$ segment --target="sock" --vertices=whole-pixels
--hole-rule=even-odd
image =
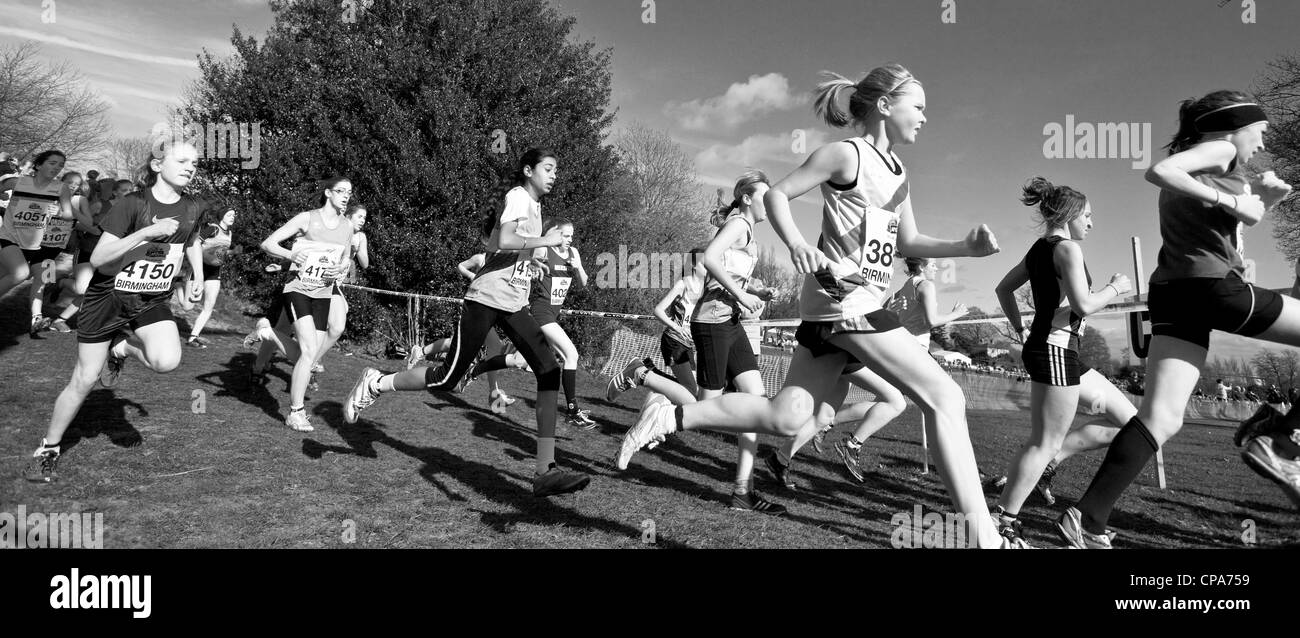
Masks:
[[[859,441],[852,435],[846,438],[846,445],[853,451],[858,451],[862,447],[864,443]]]
[[[537,443],[536,470],[538,474],[545,473],[555,461],[555,439],[552,437],[538,437]]]
[[[56,441],[56,442],[52,444],[48,443],[46,439],[42,439],[41,447],[38,451],[45,449],[52,449],[59,452],[60,441]]]
[[[748,493],[749,489],[749,478],[744,479],[739,479],[734,481],[733,494],[740,495],[744,495]]]
[[[377,381],[372,383],[370,390],[374,393],[390,392],[395,390],[394,383],[396,373],[382,376]]]
[[[304,406],[300,406],[296,407],[290,406],[290,409],[291,413],[296,412],[300,412],[305,411],[305,404]]]
[[[1107,522],[1116,501],[1135,479],[1158,449],[1157,443],[1145,424],[1135,415],[1120,431],[1110,445],[1103,462],[1088,489],[1076,506],[1082,514],[1082,523],[1085,530],[1093,534],[1100,535],[1105,533]]]
[[[562,386],[566,399],[568,410],[571,413],[577,411],[577,405],[575,400],[576,390],[576,370],[563,369],[561,374]]]
[[[685,431],[683,423],[684,415],[683,406],[676,406],[674,411],[675,425],[676,423],[675,432]]]

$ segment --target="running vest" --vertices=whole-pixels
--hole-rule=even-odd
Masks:
[[[842,186],[824,182],[820,187],[824,201],[821,231],[817,246],[836,266],[830,270],[805,275],[800,297],[800,318],[807,321],[837,321],[856,318],[880,309],[892,279],[900,206],[910,203],[906,171],[899,160],[890,154],[898,172],[888,165],[885,157],[862,138],[845,139],[858,152],[859,170],[853,183]]]
[[[558,308],[563,305],[566,298],[572,282],[574,269],[569,259],[561,255],[556,247],[547,247],[547,263],[549,267],[549,273],[533,279],[530,299],[532,303],[542,302]]]
[[[166,204],[158,202],[152,194],[151,188],[118,199],[111,210],[105,214],[99,225],[103,231],[120,239],[149,226],[159,219],[177,218],[178,228],[171,236],[142,241],[117,260],[98,269],[92,277],[92,284],[108,279],[112,279],[114,290],[119,294],[138,294],[142,296],[154,296],[170,293],[173,278],[179,274],[185,248],[195,242],[208,208],[203,201],[183,195],[176,203]]]
[[[43,187],[37,187],[33,176],[20,176],[14,187],[0,229],[0,238],[16,244],[23,250],[35,250],[41,247],[49,221],[57,217],[59,212],[59,200],[64,184],[59,180],[52,180]]]
[[[497,223],[492,230],[486,250],[485,262],[470,285],[464,298],[506,312],[517,312],[527,305],[532,275],[531,261],[532,249],[522,251],[516,250],[502,251],[500,247],[500,236],[502,225],[511,222],[518,222],[516,233],[533,237],[540,236],[542,227],[540,202],[535,201],[522,186],[518,186],[506,193],[504,208]]]
[[[351,241],[353,230],[351,222],[345,217],[339,216],[336,228],[327,227],[321,214],[317,209],[309,212],[308,228],[293,243],[291,250],[295,252],[303,250],[307,251],[307,258],[300,267],[295,263],[289,270],[297,275],[282,288],[284,293],[297,292],[313,298],[329,298],[335,290],[335,280],[326,278],[328,269],[336,268],[342,264]]]
[[[1223,205],[1216,206],[1162,189],[1158,201],[1160,229],[1163,244],[1158,254],[1157,267],[1151,277],[1151,284],[1186,278],[1224,278],[1230,271],[1244,276],[1245,266],[1240,250],[1241,224]],[[1244,167],[1234,165],[1226,175],[1218,176],[1204,173],[1193,176],[1196,181],[1222,192],[1235,195],[1249,194],[1249,183]]]
[[[1059,236],[1039,238],[1030,248],[1024,259],[1025,266],[1030,275],[1031,290],[1036,311],[1026,346],[1051,345],[1078,352],[1080,339],[1085,327],[1085,318],[1074,312],[1067,299],[1054,260],[1054,252],[1058,244],[1066,238]],[[1090,289],[1093,282],[1085,263],[1085,274]]]
[[[716,278],[710,274],[706,277],[703,294],[696,306],[692,318],[692,322],[713,324],[729,322],[739,314],[738,303]],[[729,246],[723,254],[723,268],[738,288],[743,291],[747,286],[757,262],[758,248],[753,236],[753,224],[741,212],[734,212],[723,225],[734,219],[741,219],[746,225],[746,242],[743,247]]]
[[[693,340],[690,336],[688,323],[696,305],[703,293],[704,287],[704,279],[692,273],[678,281],[683,284],[682,292],[675,297],[667,311],[669,318],[686,329],[686,333],[682,335],[665,327],[664,333],[670,338],[688,347],[694,347]]]

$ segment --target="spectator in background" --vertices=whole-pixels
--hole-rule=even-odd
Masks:
[[[1218,379],[1216,383],[1217,384],[1216,388],[1218,395],[1218,400],[1225,402],[1229,399],[1229,388],[1223,383],[1222,379]]]

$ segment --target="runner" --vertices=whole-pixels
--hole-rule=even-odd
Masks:
[[[957,511],[964,514],[974,532],[967,535],[978,547],[1021,547],[999,535],[984,501],[965,421],[965,402],[959,386],[933,359],[920,352],[914,339],[882,305],[892,275],[895,247],[915,257],[984,256],[998,252],[996,240],[985,225],[972,230],[964,241],[939,240],[919,233],[912,213],[906,172],[892,150],[895,145],[912,143],[924,122],[925,94],[919,82],[901,65],[891,64],[873,70],[858,84],[834,74],[819,86],[815,109],[832,127],[857,126],[862,136],[822,146],[796,171],[769,190],[765,202],[777,233],[789,247],[796,270],[806,274],[800,300],[802,320],[797,348],[782,390],[772,399],[738,393],[674,408],[665,400],[650,402],[624,440],[616,465],[625,469],[634,452],[680,430],[709,429],[733,433],[758,432],[782,436],[796,436],[828,398],[828,393],[851,360],[865,363],[912,399],[925,413],[940,475]],[[789,200],[819,186],[824,202],[818,249],[807,243],[791,219]],[[835,102],[846,89],[852,93],[847,112]]]
[[[437,368],[421,367],[388,375],[367,367],[344,403],[345,421],[355,424],[360,411],[370,407],[381,394],[396,391],[452,391],[468,373],[493,325],[501,327],[527,360],[537,379],[536,417],[538,426],[538,442],[533,489],[534,496],[548,496],[583,490],[591,480],[586,474],[560,469],[555,462],[556,399],[562,377],[542,331],[526,308],[534,263],[529,258],[538,247],[558,246],[564,241],[558,228],[543,236],[540,199],[552,190],[558,165],[554,152],[533,148],[522,155],[509,180],[492,196],[482,231],[490,236],[486,262],[470,285],[448,359]]]
[[[0,279],[0,297],[37,273],[28,265],[37,264],[56,258],[62,248],[43,246],[51,219],[72,220],[77,219],[71,204],[72,193],[67,184],[56,179],[66,162],[66,156],[59,150],[48,150],[37,155],[33,163],[34,174],[7,178],[0,182],[0,190],[12,190],[0,228],[0,270],[5,274]],[[35,292],[31,305],[33,310],[30,333],[34,337],[49,325],[41,313],[41,296]],[[44,283],[39,280],[33,285],[38,288]],[[62,229],[50,235],[62,235]]]
[[[221,289],[221,268],[232,245],[232,236],[231,229],[236,219],[236,210],[227,206],[217,222],[208,224],[200,233],[200,239],[204,260],[202,309],[193,322],[187,345],[196,348],[206,348],[209,342],[199,336],[214,310],[217,299]],[[193,287],[187,284],[186,288]]]
[[[293,262],[291,277],[282,290],[282,314],[292,327],[292,335],[284,330],[284,321],[271,330],[262,330],[264,351],[272,345],[294,364],[290,385],[290,405],[285,425],[298,432],[314,431],[305,409],[305,395],[311,380],[311,371],[325,341],[331,304],[352,238],[353,225],[343,214],[352,193],[352,183],[345,178],[335,177],[324,180],[320,208],[297,214],[262,242],[261,248],[272,257]],[[266,361],[259,355],[252,372],[255,378],[263,373]],[[280,244],[293,239],[293,246],[287,249]]]
[[[1218,330],[1292,346],[1300,346],[1300,302],[1242,281],[1245,266],[1239,250],[1241,226],[1258,224],[1264,214],[1292,191],[1271,172],[1251,177],[1245,164],[1264,147],[1263,135],[1269,124],[1263,110],[1240,91],[1216,91],[1196,100],[1186,100],[1180,105],[1178,131],[1167,147],[1170,155],[1147,170],[1146,180],[1159,187],[1158,210],[1163,243],[1150,284],[1148,302],[1153,335],[1149,346],[1145,393],[1139,412],[1123,426],[1110,445],[1103,463],[1077,506],[1068,508],[1058,522],[1058,530],[1073,548],[1110,549],[1107,522],[1117,501],[1158,449],[1181,429],[1185,409],[1204,367],[1211,331]],[[1295,461],[1300,445],[1289,436],[1300,422],[1300,411],[1293,409],[1286,417],[1251,420],[1246,459],[1253,469],[1279,484],[1290,499],[1300,507],[1300,464]]]
[[[180,365],[181,349],[177,326],[168,306],[173,277],[185,257],[196,273],[202,274],[202,252],[196,240],[208,207],[204,202],[181,194],[197,172],[198,153],[191,144],[166,145],[159,157],[150,157],[141,170],[145,190],[130,195],[100,220],[101,236],[90,259],[95,271],[78,318],[78,357],[69,383],[56,399],[48,430],[27,471],[28,480],[47,482],[56,481],[61,439],[97,379],[106,388],[114,388],[128,356],[136,358],[153,371],[165,374]],[[129,339],[124,332],[128,327],[135,333]]]
[[[77,255],[72,276],[60,280],[59,284],[63,291],[69,292],[74,296],[51,324],[50,329],[62,333],[69,333],[72,329],[67,323],[78,311],[83,302],[83,298],[95,270],[90,263],[90,258],[99,239],[101,231],[98,224],[111,208],[114,197],[114,180],[105,178],[94,184],[86,196],[73,196],[72,201],[75,209],[80,211],[81,216],[77,221],[75,229]]]

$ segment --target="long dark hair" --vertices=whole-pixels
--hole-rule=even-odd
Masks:
[[[1198,143],[1204,135],[1195,129],[1195,121],[1202,115],[1223,107],[1252,102],[1250,96],[1240,91],[1232,90],[1218,90],[1197,99],[1190,99],[1180,102],[1178,131],[1165,147],[1171,155],[1184,151]]]
[[[480,227],[481,233],[485,236],[490,236],[496,226],[503,209],[504,201],[506,194],[515,187],[523,184],[526,180],[525,169],[534,169],[547,158],[556,158],[556,154],[549,149],[539,148],[531,148],[521,156],[510,174],[499,182],[485,206],[483,220]]]
[[[1022,188],[1021,202],[1027,206],[1037,206],[1040,221],[1050,227],[1064,227],[1081,214],[1087,202],[1086,197],[1080,192],[1068,186],[1055,185],[1042,176],[1034,176]]]

